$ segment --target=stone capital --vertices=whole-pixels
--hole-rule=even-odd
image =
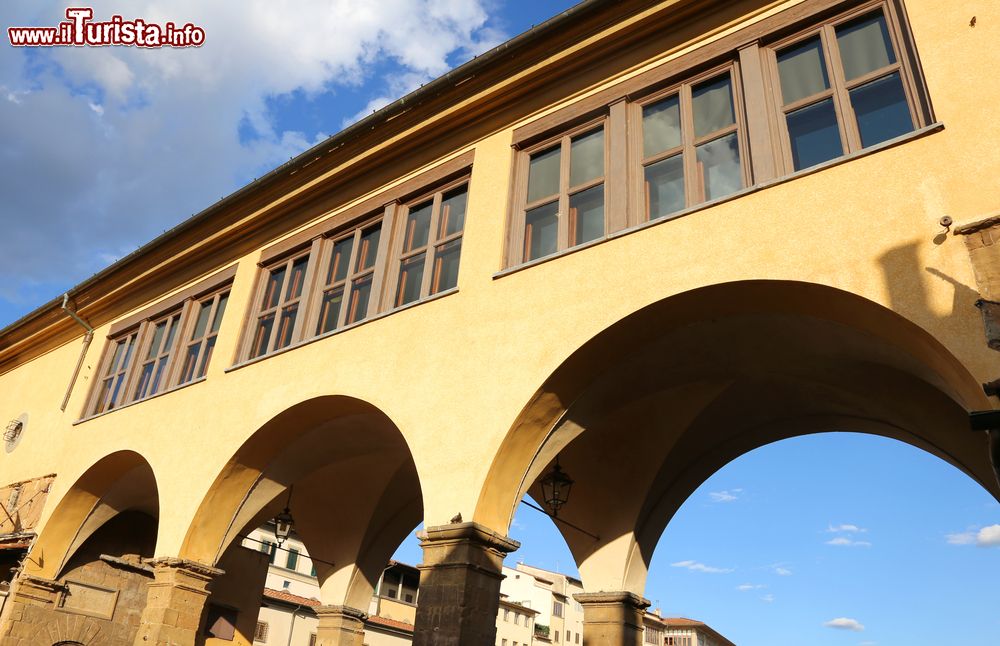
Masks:
[[[481,524],[471,521],[460,523],[428,527],[417,535],[421,542],[421,546],[425,547],[437,543],[447,543],[470,542],[486,548],[495,550],[505,555],[520,548],[520,543]]]
[[[599,592],[584,592],[573,595],[573,598],[582,605],[622,605],[640,610],[644,610],[650,606],[651,602],[639,595],[626,591],[603,591]]]
[[[326,618],[344,618],[364,622],[368,617],[367,613],[359,609],[348,606],[340,605],[323,605],[314,608],[315,613],[321,622]]]

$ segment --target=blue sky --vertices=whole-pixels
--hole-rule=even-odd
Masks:
[[[936,457],[898,441],[851,433],[827,433],[787,440],[751,452],[721,469],[690,497],[666,529],[653,556],[645,596],[667,616],[684,616],[705,621],[739,646],[995,646],[1000,643],[1000,615],[996,611],[996,583],[1000,575],[1000,526],[977,546],[980,529],[1000,523],[1000,505],[968,476]],[[509,534],[523,545],[508,558],[576,575],[573,558],[551,519],[521,504]],[[415,563],[421,558],[418,543],[411,537],[396,554],[400,561]],[[854,620],[862,630],[825,626],[838,619]],[[586,504],[571,498],[569,504]]]
[[[206,29],[207,45],[194,50],[60,49],[42,52],[0,47],[0,325],[7,325],[155,236],[341,128],[475,55],[571,6],[572,2],[465,0],[301,1],[116,0],[95,5],[96,16],[156,17],[198,24]],[[964,474],[924,452],[887,440],[843,433],[790,440],[754,452],[725,467],[693,495],[668,527],[654,556],[646,595],[668,614],[704,619],[741,646],[1000,644],[1000,615],[995,611],[996,583],[1000,578],[1000,530],[1000,506]],[[524,545],[512,558],[573,573],[573,560],[550,520],[522,505],[510,533]],[[45,0],[7,0],[0,9],[3,25],[54,25],[66,6]],[[401,546],[398,558],[412,563],[421,560],[415,539]],[[836,619],[855,620],[862,631],[823,626]]]

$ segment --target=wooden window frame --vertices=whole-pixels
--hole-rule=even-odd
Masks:
[[[181,328],[182,338],[177,342],[183,345],[184,351],[178,355],[176,363],[176,374],[171,377],[176,379],[176,386],[187,384],[203,378],[207,375],[207,369],[214,351],[215,342],[221,327],[221,319],[219,315],[219,304],[224,296],[227,300],[227,304],[222,313],[223,317],[228,306],[228,299],[231,292],[231,286],[227,285],[206,295],[193,299],[185,304],[185,313],[182,317],[182,323],[186,314],[187,324]],[[201,337],[193,338],[202,304],[211,301],[205,330]],[[195,369],[190,377],[184,373],[185,361],[181,356],[186,358],[191,347],[197,343],[201,344],[194,361]],[[219,318],[219,329],[213,330],[213,323]],[[206,358],[206,349],[211,343],[212,349]]]
[[[856,153],[864,149],[857,126],[857,120],[850,98],[851,90],[898,72],[910,115],[913,132],[931,124],[929,100],[919,74],[919,65],[902,6],[894,0],[873,0],[853,6],[849,9],[814,21],[790,34],[761,46],[770,102],[773,108],[776,137],[773,144],[782,174],[795,174],[786,117],[790,113],[832,98],[840,136],[842,153],[833,159]],[[896,62],[849,81],[845,78],[836,31],[839,26],[877,12],[883,15]],[[823,91],[797,100],[787,105],[783,103],[777,57],[779,51],[815,37],[819,38],[830,87]]]
[[[234,265],[162,301],[156,305],[112,325],[108,334],[108,342],[104,348],[97,372],[99,376],[86,400],[81,421],[164,394],[183,386],[202,380],[204,376],[180,383],[180,347],[184,346],[194,323],[194,305],[230,292],[237,267]],[[154,338],[156,325],[177,316],[176,330],[170,350],[166,353],[159,353],[154,361],[154,372],[156,362],[167,357],[158,389],[141,397],[136,396],[143,366],[147,363],[146,355]],[[124,375],[119,395],[113,402],[102,396],[101,391],[115,357],[115,350],[121,341],[133,338],[131,353],[127,364],[116,369],[115,378]]]
[[[390,310],[412,305],[441,292],[434,278],[438,275],[437,253],[439,249],[458,240],[463,240],[465,232],[465,225],[457,232],[442,236],[441,207],[445,194],[465,186],[467,203],[465,216],[467,221],[468,211],[468,201],[471,189],[471,176],[467,174],[435,187],[425,190],[401,204],[394,205],[394,230],[391,243],[391,265],[386,275],[386,292],[384,296]],[[406,231],[407,219],[412,208],[426,204],[429,200],[432,204],[432,208],[427,242],[422,247],[406,250]],[[399,282],[402,264],[406,260],[426,253],[418,298],[407,303],[400,303]]]
[[[523,144],[514,146],[515,152],[512,209],[509,217],[507,266],[536,262],[569,249],[602,240],[619,227],[614,226],[612,213],[619,214],[614,199],[619,191],[615,189],[621,166],[615,153],[619,148],[612,143],[619,140],[618,132],[625,116],[623,111],[607,106],[598,113],[547,133],[539,140],[530,140]],[[604,186],[604,233],[598,239],[579,244],[572,242],[576,228],[568,201],[572,196],[598,186]],[[604,144],[604,174],[575,186],[570,186],[571,141],[574,137],[598,130],[603,128]],[[528,241],[526,218],[528,210],[558,202],[557,218],[558,224],[556,251],[550,255],[528,260]],[[557,193],[532,202],[527,201],[528,182],[531,155],[560,146],[559,189]]]
[[[556,252],[534,260],[526,261],[524,230],[529,155],[547,147],[563,136],[575,134],[598,119],[606,118],[605,239],[625,230],[639,227],[647,222],[642,172],[641,105],[665,97],[685,84],[689,87],[730,67],[744,191],[813,169],[793,169],[777,73],[776,50],[803,40],[826,25],[836,26],[882,8],[898,62],[852,82],[843,92],[899,70],[914,126],[909,136],[934,126],[934,114],[903,0],[807,0],[724,36],[708,44],[582,98],[513,130],[511,175],[504,256],[500,275],[553,258],[575,248],[559,243]],[[685,168],[686,208],[654,220],[659,222],[682,216],[717,200],[690,203],[689,173]],[[843,154],[830,162],[847,157],[860,150],[860,138],[856,149],[843,145]],[[828,68],[835,67],[829,55],[824,51]],[[843,130],[845,121],[838,112],[838,126]],[[704,137],[708,141],[718,137],[718,133]],[[839,58],[835,64],[842,75]],[[851,128],[857,127],[852,115]]]
[[[295,344],[301,337],[302,330],[308,316],[310,288],[317,263],[316,240],[312,245],[305,250],[299,249],[283,258],[262,268],[253,302],[253,313],[248,330],[244,355],[251,359],[269,355],[285,347]],[[284,311],[293,306],[297,308],[295,320],[289,333],[288,341],[280,347],[276,346],[281,325],[281,318]],[[275,304],[269,307],[264,307],[270,276],[283,267],[284,273]],[[301,287],[297,296],[291,298],[287,296],[294,267],[297,262],[304,259],[305,263]],[[273,319],[263,351],[251,356],[256,347],[260,322],[269,315]]]
[[[713,67],[630,102],[628,106],[629,128],[629,167],[632,180],[629,203],[628,226],[637,226],[649,221],[665,220],[707,202],[704,178],[697,159],[697,151],[699,147],[735,133],[737,138],[742,191],[752,185],[753,175],[748,152],[747,125],[739,61],[734,59]],[[645,167],[678,155],[682,155],[685,196],[685,207],[675,212],[651,219],[645,188]],[[734,116],[733,124],[698,137],[695,133],[692,90],[695,86],[721,77],[727,73],[730,77]],[[644,151],[643,108],[677,95],[681,126],[681,144],[646,158]]]

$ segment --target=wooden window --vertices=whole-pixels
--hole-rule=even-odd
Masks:
[[[181,317],[181,312],[174,312],[145,326],[145,338],[141,344],[143,351],[139,354],[142,358],[138,368],[139,373],[131,399],[140,400],[157,393],[168,381],[168,369]]]
[[[660,218],[706,201],[722,198],[749,185],[749,176],[743,153],[745,148],[739,92],[732,65],[659,93],[632,108],[632,121],[639,126],[641,137],[637,145],[640,171],[641,193],[635,203],[643,209],[637,223]]]
[[[298,550],[293,548],[288,549],[286,565],[287,569],[291,570],[295,570],[298,562],[299,554]]]
[[[382,273],[377,261],[382,244],[382,220],[378,219],[357,228],[345,236],[336,237],[325,242],[322,265],[324,277],[320,293],[319,313],[315,328],[315,335],[323,334],[360,321],[378,311],[378,299],[372,296],[378,292],[376,284]]]
[[[101,378],[85,410],[85,416],[97,415],[129,403],[143,400],[190,381],[204,377],[221,323],[229,291],[228,283],[235,269],[216,276],[170,298],[147,314],[141,313],[112,326],[110,343],[103,359],[99,373]],[[220,278],[225,286],[219,290]]]
[[[123,403],[125,398],[125,384],[138,332],[134,331],[126,334],[112,342],[112,351],[107,353],[102,372],[102,379],[98,388],[96,400],[91,413],[98,414],[110,410]]]
[[[184,357],[178,383],[183,384],[205,376],[209,362],[212,356],[221,322],[228,302],[229,294],[228,289],[203,299],[193,306],[196,312],[193,316],[194,323],[188,338],[184,352]]]
[[[392,306],[398,307],[457,286],[458,273],[468,194],[468,180],[462,181],[415,200],[402,208],[399,216],[395,291]]]
[[[269,268],[264,281],[264,287],[252,340],[250,356],[252,358],[286,347],[297,337],[298,329],[297,325],[301,326],[300,305],[309,267],[310,253],[293,256]]]
[[[308,646],[316,646],[317,640],[317,633],[310,633]]]
[[[781,144],[786,172],[804,169],[908,133],[924,124],[919,89],[910,65],[901,54],[903,37],[893,2],[866,3],[852,12],[813,27],[774,44],[768,49],[776,104],[779,108]]]
[[[520,157],[519,175],[524,186],[518,189],[519,204],[514,225],[520,232],[520,253],[514,257],[517,262],[526,262],[538,259],[559,251],[603,237],[606,231],[605,214],[605,183],[608,153],[606,130],[606,118],[602,117],[525,150]]]
[[[259,621],[256,624],[253,641],[258,642],[267,642],[268,632],[269,626],[267,622]]]

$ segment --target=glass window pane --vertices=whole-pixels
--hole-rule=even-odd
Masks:
[[[603,184],[570,196],[570,225],[573,229],[572,236],[573,244],[581,244],[604,236],[604,188]]]
[[[280,349],[286,347],[291,342],[295,321],[297,316],[298,304],[283,309],[281,313],[275,346],[275,349]]]
[[[899,74],[894,73],[861,86],[850,91],[851,102],[856,116],[863,147],[867,147],[913,131],[913,124],[906,97]]]
[[[406,226],[404,236],[404,253],[424,246],[428,243],[432,208],[433,202],[427,202],[411,209],[407,216]]]
[[[787,115],[787,123],[793,158],[794,168],[798,171],[837,157],[843,154],[835,110],[831,98],[795,111]]]
[[[652,220],[669,214],[684,209],[686,204],[685,197],[683,155],[676,155],[667,159],[651,165],[645,168],[645,188],[648,219]]]
[[[735,124],[735,116],[730,75],[726,73],[724,76],[699,84],[692,89],[692,99],[695,129],[695,136],[698,138]]]
[[[699,146],[697,150],[697,160],[701,176],[704,182],[704,192],[706,200],[717,199],[733,193],[743,188],[743,184],[740,161],[737,135],[733,133]]]
[[[149,395],[155,394],[159,391],[163,374],[168,360],[164,358],[158,361],[156,365],[156,369],[150,385]]]
[[[134,397],[134,399],[140,399],[146,396],[153,370],[154,365],[152,361],[143,365],[137,385]]]
[[[214,318],[210,329],[212,333],[217,333],[220,327],[223,316],[228,302],[229,294],[225,293],[220,296],[219,297]]]
[[[167,322],[168,321],[161,321],[155,325],[153,335],[147,354],[147,359],[151,359],[159,354],[162,341]]]
[[[603,127],[597,130],[575,137],[571,141],[571,147],[570,186],[576,186],[603,176],[604,172],[604,131]]]
[[[648,157],[676,147],[681,144],[681,127],[678,95],[674,95],[666,99],[644,107],[643,112],[643,139],[644,157]]]
[[[359,246],[358,259],[356,267],[356,271],[360,271],[371,268],[374,264],[376,259],[379,244],[381,228],[381,222],[362,232]]]
[[[319,321],[317,329],[317,334],[321,334],[336,329],[343,297],[343,287],[339,287],[335,289],[325,292],[322,300]]]
[[[202,359],[198,368],[197,375],[198,378],[204,377],[207,371],[207,367],[210,361],[217,337],[212,336],[206,343],[205,350]]]
[[[432,294],[447,290],[457,286],[457,282],[461,248],[461,238],[447,243],[437,248],[435,253],[434,268],[431,290]]]
[[[414,301],[420,298],[421,283],[423,276],[423,270],[426,257],[426,251],[401,262],[400,272],[396,300],[396,306],[400,306]]]
[[[896,59],[884,17],[880,11],[836,28],[838,47],[845,75],[848,81],[895,63]]]
[[[281,267],[271,271],[265,291],[265,295],[262,307],[262,309],[268,309],[277,305],[286,270],[286,268],[283,264]]]
[[[558,203],[554,202],[528,211],[525,218],[525,244],[526,260],[532,260],[549,255],[557,251],[558,247]]]
[[[200,303],[200,308],[191,340],[200,339],[205,333],[207,326],[211,308],[211,300]]]
[[[779,52],[777,57],[783,100],[786,105],[830,88],[820,38],[817,36]]]
[[[445,194],[442,199],[439,229],[439,237],[443,237],[463,231],[467,204],[468,186],[464,185]]]
[[[273,313],[259,319],[255,333],[253,346],[251,350],[251,358],[260,356],[266,353],[268,349],[268,344],[273,326],[274,322],[274,315]]]
[[[532,155],[529,162],[529,170],[527,202],[531,203],[543,198],[557,194],[559,190],[560,162],[561,156],[560,145]]]
[[[349,309],[347,315],[347,323],[351,324],[366,318],[372,282],[370,275],[362,279],[354,281],[352,286]]]
[[[308,261],[308,255],[298,259],[293,263],[285,299],[289,300],[298,298],[301,294],[303,286],[306,269]]]
[[[112,408],[119,403],[122,387],[124,382],[125,374],[121,373],[115,378],[108,408]]]
[[[186,353],[178,384],[183,384],[193,379],[197,359],[201,346],[201,341],[189,346]],[[251,356],[258,356],[264,352],[255,353]],[[266,343],[266,336],[263,341]],[[269,317],[272,321],[274,317]]]
[[[119,370],[126,370],[129,364],[132,352],[137,338],[137,334],[132,334],[126,341],[124,356]]]
[[[99,395],[95,404],[93,413],[96,414],[103,411],[109,395],[112,382],[112,379],[105,379],[102,383]]]
[[[180,315],[178,314],[171,318],[169,322],[169,330],[161,352],[166,353],[170,351],[179,326]]]
[[[105,374],[108,375],[114,374],[118,369],[120,360],[125,347],[125,341],[123,340],[118,342],[115,347],[112,359],[109,363]]]
[[[335,243],[331,257],[326,279],[326,286],[344,280],[348,275],[350,253],[353,243],[353,237],[349,237]]]

